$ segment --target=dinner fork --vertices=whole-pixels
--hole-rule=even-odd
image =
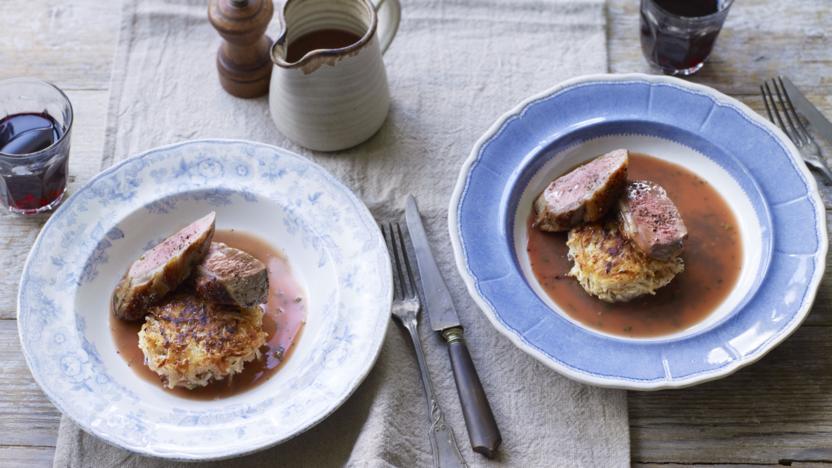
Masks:
[[[783,130],[799,150],[806,163],[823,173],[828,183],[832,183],[832,173],[821,153],[818,145],[803,123],[796,111],[789,96],[786,92],[781,77],[766,81],[760,86],[765,106],[769,119]]]
[[[426,399],[430,421],[429,435],[433,456],[433,463],[436,468],[457,467],[466,467],[451,428],[445,422],[444,415],[436,398],[421,343],[418,327],[418,315],[421,309],[421,305],[415,283],[410,251],[406,244],[401,223],[391,222],[380,226],[390,254],[393,270],[394,298],[392,306],[392,313],[407,330],[414,348]]]

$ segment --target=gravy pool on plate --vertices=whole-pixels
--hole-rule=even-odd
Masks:
[[[263,329],[267,334],[266,344],[261,348],[261,358],[247,363],[242,372],[229,378],[213,382],[204,387],[189,390],[181,387],[170,389],[163,386],[158,375],[144,364],[144,356],[138,345],[138,333],[143,323],[121,320],[110,313],[110,326],[117,351],[138,375],[168,392],[184,398],[205,400],[231,396],[252,388],[268,380],[290,356],[299,337],[306,319],[306,299],[299,284],[292,275],[288,263],[283,255],[261,239],[243,232],[232,230],[217,230],[213,238],[215,242],[221,242],[249,253],[267,266],[269,281],[268,301],[264,308]]]
[[[729,295],[739,276],[743,253],[736,220],[730,208],[720,195],[705,181],[681,166],[641,154],[630,153],[628,176],[631,180],[640,179],[653,181],[663,186],[680,211],[688,230],[688,234],[683,253],[685,268],[670,284],[658,290],[656,295],[637,298],[629,302],[609,303],[596,299],[585,292],[574,278],[566,276],[572,265],[567,256],[566,233],[549,233],[533,228],[534,212],[530,215],[527,226],[528,234],[527,250],[534,275],[544,290],[570,317],[591,328],[610,334],[631,337],[652,337],[670,334],[686,329],[702,321]]]

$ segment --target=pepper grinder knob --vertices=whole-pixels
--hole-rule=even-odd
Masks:
[[[272,70],[271,50],[272,40],[264,34],[274,14],[272,0],[210,0],[208,11],[209,20],[223,39],[217,53],[217,67],[221,84],[227,92],[237,97],[252,98],[268,94],[270,77]]]

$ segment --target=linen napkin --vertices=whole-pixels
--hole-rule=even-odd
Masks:
[[[447,205],[461,165],[478,137],[502,114],[524,98],[574,76],[607,71],[604,0],[404,0],[400,31],[385,57],[393,104],[384,127],[370,140],[351,150],[329,154],[310,152],[288,141],[273,127],[266,98],[241,100],[224,93],[216,77],[215,52],[220,39],[207,20],[205,0],[153,0],[125,3],[112,80],[107,139],[102,167],[150,148],[189,139],[215,137],[250,139],[281,146],[305,155],[328,169],[359,195],[379,219],[401,215],[406,194],[413,193],[420,203],[432,245],[465,327],[470,350],[504,438],[497,461],[490,461],[471,451],[445,347],[423,319],[422,330],[427,359],[439,399],[468,464],[475,466],[498,464],[528,467],[571,466],[629,466],[629,436],[625,392],[587,386],[567,380],[522,352],[492,327],[467,293],[454,265],[447,225]],[[253,455],[210,465],[224,467],[296,466],[430,466],[432,459],[427,433],[428,417],[414,355],[404,333],[392,321],[379,361],[365,382],[339,410],[313,429],[284,444]],[[111,446],[80,430],[70,419],[62,419],[54,463],[55,467],[173,467],[181,464],[142,457]],[[276,15],[270,30],[273,38],[280,28]]]

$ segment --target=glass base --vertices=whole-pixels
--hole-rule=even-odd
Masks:
[[[58,207],[62,202],[67,191],[65,190],[48,204],[38,208],[34,209],[22,209],[10,206],[7,206],[7,209],[12,213],[25,216],[33,216],[41,214],[52,211]]]
[[[694,74],[700,70],[704,66],[704,62],[701,62],[696,65],[692,67],[684,69],[678,69],[666,68],[662,67],[661,70],[664,74],[674,76],[689,76]]]

